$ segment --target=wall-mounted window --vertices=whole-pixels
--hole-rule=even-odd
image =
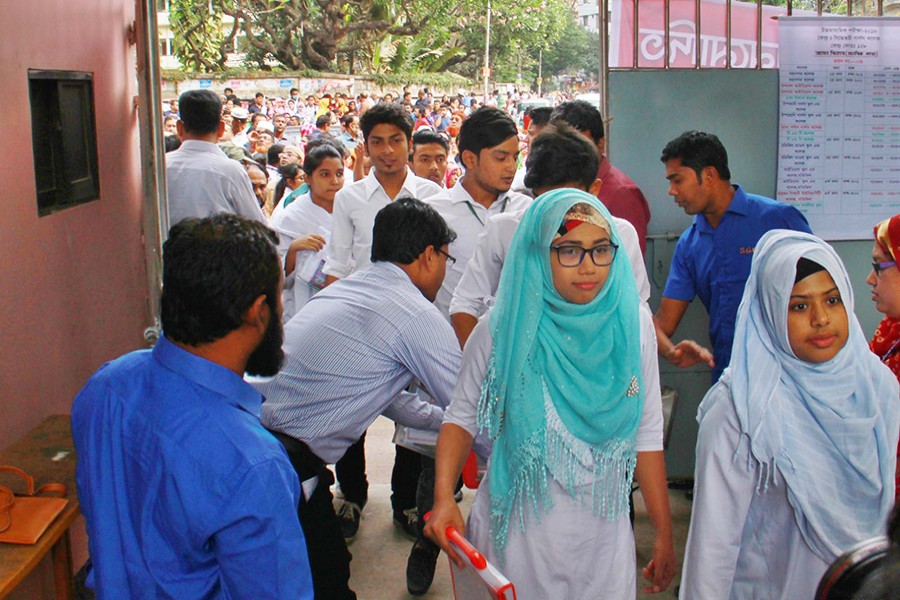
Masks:
[[[98,199],[100,195],[93,86],[93,74],[81,72],[28,70],[38,214],[42,216],[73,206]]]

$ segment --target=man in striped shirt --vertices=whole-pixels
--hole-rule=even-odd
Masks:
[[[381,413],[406,426],[437,431],[442,423],[443,410],[403,391],[415,377],[443,407],[447,405],[457,376],[461,353],[451,326],[432,303],[442,284],[450,256],[447,249],[456,236],[435,209],[415,199],[403,198],[387,204],[375,218],[370,266],[337,282],[315,295],[285,327],[285,365],[273,380],[258,384],[267,401],[263,404],[262,421],[284,445],[301,481],[305,497],[298,511],[307,542],[316,597],[333,599],[356,598],[349,588],[349,556],[332,503],[331,484],[335,480],[325,465],[336,462]]]

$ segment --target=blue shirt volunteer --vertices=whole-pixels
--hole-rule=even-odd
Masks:
[[[258,422],[263,396],[232,371],[188,352],[162,337],[152,351],[132,352],[101,367],[76,397],[72,411],[72,430],[78,457],[76,476],[81,507],[86,518],[93,569],[87,581],[99,598],[292,598],[313,599],[313,591],[306,546],[297,511],[301,494],[298,479],[280,443]]]
[[[710,316],[709,333],[713,346],[715,365],[712,374],[713,383],[717,381],[730,361],[737,312],[749,274],[754,250],[759,239],[768,231],[774,229],[787,229],[811,233],[807,220],[797,209],[762,196],[745,193],[740,186],[734,186],[735,193],[729,206],[717,227],[713,228],[702,213],[695,215],[692,225],[682,234],[677,243],[663,296],[671,299],[690,302],[698,295]]]

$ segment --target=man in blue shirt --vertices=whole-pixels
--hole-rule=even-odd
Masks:
[[[77,477],[78,494],[87,525],[92,568],[87,580],[98,598],[313,599],[313,590],[305,541],[296,510],[302,497],[299,482],[282,446],[259,422],[263,396],[243,380],[244,373],[274,376],[283,361],[281,315],[281,268],[275,243],[278,236],[262,224],[233,215],[221,214],[204,219],[185,219],[173,227],[163,249],[162,322],[164,333],[153,350],[132,352],[99,368],[75,399],[72,410],[72,431],[78,456]]]
[[[788,229],[812,233],[805,218],[797,209],[768,198],[745,193],[740,186],[731,184],[726,149],[714,134],[689,130],[668,143],[661,156],[670,186],[668,192],[688,215],[694,215],[694,222],[681,236],[676,247],[668,279],[655,317],[659,353],[675,366],[684,367],[703,362],[713,368],[712,381],[717,381],[730,361],[736,316],[750,268],[756,242],[770,229]],[[695,295],[699,297],[710,315],[709,335],[713,345],[713,353],[689,339],[674,345],[670,339]]]

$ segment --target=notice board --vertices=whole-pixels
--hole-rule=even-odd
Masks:
[[[780,100],[777,199],[795,206],[804,213],[818,236],[833,240],[870,239],[874,222],[900,213],[900,18],[799,17],[779,19],[779,92]]]

